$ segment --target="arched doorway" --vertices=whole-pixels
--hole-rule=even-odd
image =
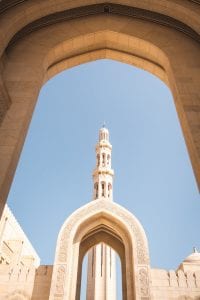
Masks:
[[[1,9],[2,17],[0,22],[2,30],[1,41],[1,53],[2,117],[0,132],[1,141],[0,154],[1,175],[0,177],[1,209],[3,209],[34,108],[39,91],[43,83],[49,78],[62,70],[85,62],[103,58],[110,58],[138,66],[158,76],[168,84],[173,94],[175,103],[197,181],[200,182],[199,111],[199,95],[200,91],[199,78],[199,18],[197,10],[198,1],[188,1],[181,4],[170,0],[161,3],[157,0],[144,2],[134,1],[133,6],[128,6],[128,1],[121,1],[116,4],[102,4],[102,1],[98,1],[98,6],[94,5],[94,1],[79,1],[79,6],[68,1],[64,3],[60,0],[54,5],[48,1],[29,2],[25,1],[10,1],[8,6],[2,2]],[[12,25],[7,24],[12,16],[14,16]]]
[[[125,296],[122,289],[122,266],[121,259],[116,251],[106,243],[100,242],[88,250],[85,255],[82,261],[82,269],[81,288],[80,299],[85,299],[92,300],[96,297],[100,299],[102,296],[107,299],[111,299],[122,300]],[[87,268],[85,272],[85,268]],[[84,279],[87,278],[87,280]]]
[[[119,256],[121,261],[122,271],[122,289],[123,299],[126,300],[127,298],[127,291],[126,280],[127,282],[126,273],[126,267],[125,250],[125,246],[122,239],[120,237],[116,232],[112,230],[107,226],[101,224],[89,232],[82,239],[79,250],[79,255],[78,270],[77,279],[76,300],[80,300],[80,292],[81,274],[82,262],[85,255],[89,249],[99,244],[101,244],[102,248],[104,247],[104,243],[107,247],[108,246],[114,250]]]
[[[84,206],[73,213],[66,221],[62,227],[58,238],[53,273],[51,289],[50,295],[50,299],[79,299],[80,295],[81,269],[83,258],[88,249],[97,244],[103,242],[113,248],[120,255],[122,265],[123,299],[131,300],[136,299],[150,299],[150,289],[149,258],[147,240],[143,228],[135,217],[125,209],[115,203],[104,200],[96,200]]]
[[[122,281],[122,265],[121,260],[117,252],[111,247],[104,243],[99,243],[87,251],[82,261],[81,289],[80,298],[82,300],[86,299],[91,300],[95,299],[95,297],[99,298],[103,295],[107,299],[123,300]]]

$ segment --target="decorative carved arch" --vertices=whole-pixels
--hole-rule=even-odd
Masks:
[[[61,229],[58,238],[52,280],[50,296],[50,300],[78,299],[80,286],[80,264],[83,257],[89,248],[100,242],[104,242],[116,250],[120,256],[125,275],[123,282],[124,299],[129,300],[145,298],[143,299],[150,299],[149,288],[150,281],[149,276],[149,259],[147,238],[141,225],[137,219],[129,212],[118,204],[104,200],[95,200],[77,210],[66,220]]]

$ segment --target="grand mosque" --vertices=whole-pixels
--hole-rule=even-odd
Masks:
[[[0,300],[80,300],[82,263],[84,256],[88,254],[86,300],[118,300],[116,288],[116,252],[119,256],[121,261],[122,293],[123,300],[165,300],[200,299],[200,254],[196,249],[180,263],[176,270],[152,269],[150,263],[147,237],[142,226],[135,216],[115,202],[113,198],[113,180],[114,172],[111,166],[112,154],[112,146],[109,139],[109,130],[103,126],[99,131],[99,137],[96,147],[96,166],[93,172],[93,200],[78,209],[67,218],[60,230],[57,241],[54,265],[40,265],[40,259],[17,221],[7,205],[4,209],[0,224]]]

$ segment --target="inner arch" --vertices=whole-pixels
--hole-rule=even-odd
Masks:
[[[79,251],[79,258],[77,280],[77,285],[76,300],[80,300],[81,275],[82,269],[82,265],[83,259],[85,255],[88,251],[90,249],[96,245],[103,243],[109,246],[114,249],[119,256],[121,261],[122,271],[122,282],[123,300],[127,300],[127,288],[126,263],[125,250],[125,246],[121,238],[117,234],[112,231],[114,230],[110,230],[108,226],[100,225],[99,226],[95,228],[85,236],[84,235],[83,239],[80,244]],[[127,280],[129,280],[129,284],[135,280],[132,277]]]
[[[169,63],[167,57],[163,51],[151,43],[136,37],[131,37],[125,34],[114,31],[105,30],[94,33],[90,33],[83,36],[79,36],[75,38],[63,42],[57,45],[48,52],[45,58],[44,63],[46,74],[44,80],[45,81],[56,75],[57,73],[69,68],[88,62],[100,59],[112,59],[121,62],[136,66],[149,72],[163,80],[168,86],[169,84],[167,71],[169,70]],[[78,48],[74,49],[74,45],[80,45]]]
[[[97,277],[93,277],[96,275],[101,277],[101,273],[104,263],[106,263],[106,272],[109,276],[107,286],[107,298],[111,300],[111,296],[116,298],[113,299],[119,300],[123,300],[122,279],[122,265],[121,260],[117,252],[112,248],[105,244],[98,244],[99,251],[107,252],[107,256],[106,261],[101,262],[100,271],[99,275],[99,269],[97,269],[95,250],[94,248],[89,249],[89,250],[85,255],[82,262],[82,271],[81,286],[81,290],[80,299],[85,300],[85,298],[90,297],[90,300],[94,299],[94,295],[95,291],[94,288]],[[107,250],[104,249],[107,248]],[[102,260],[102,255],[101,258]]]

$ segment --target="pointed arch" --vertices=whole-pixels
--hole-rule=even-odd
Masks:
[[[138,220],[129,212],[118,204],[101,199],[93,201],[77,210],[66,220],[61,229],[58,238],[53,273],[51,290],[50,295],[50,300],[57,299],[61,300],[66,299],[78,299],[77,294],[80,287],[80,271],[79,266],[82,259],[89,248],[100,242],[105,242],[114,249],[120,256],[122,263],[122,272],[124,277],[123,282],[123,299],[131,300],[136,299],[141,299],[141,297],[145,297],[149,298],[149,268],[149,256],[147,239],[144,230]]]

